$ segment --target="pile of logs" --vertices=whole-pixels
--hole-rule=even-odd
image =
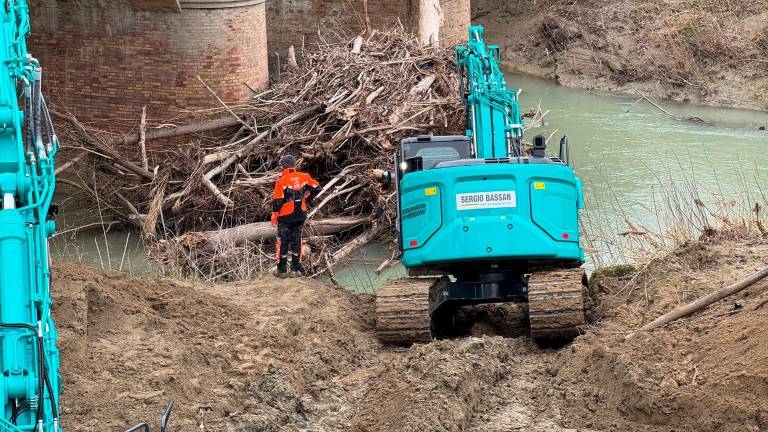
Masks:
[[[250,257],[249,269],[263,270],[273,253],[275,231],[269,224],[273,185],[280,172],[278,159],[289,152],[299,159],[300,168],[321,181],[322,191],[311,212],[308,230],[312,261],[310,266],[315,272],[328,271],[355,248],[390,231],[394,202],[393,193],[381,185],[382,169],[390,169],[395,149],[401,138],[422,134],[454,134],[463,132],[465,115],[457,93],[458,77],[451,50],[423,44],[400,27],[347,38],[340,36],[323,38],[315,49],[300,50],[299,60],[291,56],[281,72],[281,81],[265,91],[254,90],[250,102],[229,106],[201,79],[201,90],[210,92],[213,109],[196,113],[198,121],[180,126],[148,127],[143,114],[136,134],[116,135],[89,128],[67,114],[53,114],[70,125],[66,139],[73,157],[71,164],[60,166],[60,173],[74,166],[62,181],[94,198],[116,218],[140,228],[153,247],[153,257],[175,270],[212,279],[245,277],[240,264]],[[173,139],[173,145],[156,146],[158,139]]]

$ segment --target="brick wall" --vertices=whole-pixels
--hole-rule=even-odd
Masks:
[[[363,0],[269,0],[267,5],[268,39],[270,64],[274,67],[277,55],[276,51],[284,60],[289,46],[294,45],[298,50],[302,42],[308,46],[317,40],[318,29],[335,29],[341,26],[352,32],[358,32],[365,28]],[[418,26],[419,8],[419,0],[368,0],[368,14],[372,28],[384,28],[395,24],[398,20],[408,29],[415,32]],[[470,0],[440,0],[443,13],[443,20],[441,30],[441,39],[451,45],[465,41],[467,28],[470,24]]]
[[[355,32],[364,28],[363,0],[268,0],[266,4],[259,0],[29,0],[32,17],[33,33],[29,43],[30,51],[40,59],[46,71],[46,95],[56,105],[66,107],[83,120],[114,129],[135,127],[142,106],[146,105],[151,121],[167,121],[181,110],[211,106],[216,102],[197,79],[197,74],[226,101],[237,101],[249,97],[250,91],[244,83],[257,89],[268,85],[267,56],[274,63],[278,51],[284,60],[289,45],[300,47],[303,40],[308,46],[315,41],[318,28],[337,28],[341,26]],[[406,28],[416,31],[419,14],[419,0],[368,0],[368,14],[372,28],[381,28],[393,25],[399,20]],[[440,0],[443,12],[442,39],[450,44],[463,41],[469,21],[469,0]]]
[[[29,42],[30,52],[40,60],[46,72],[46,95],[55,105],[67,107],[82,120],[113,128],[129,127],[136,124],[142,106],[146,105],[149,117],[155,121],[166,121],[183,109],[213,106],[216,102],[197,79],[198,75],[226,101],[244,100],[252,93],[244,83],[257,89],[268,85],[265,3],[245,2],[246,6],[184,9],[184,1],[170,0],[69,0],[31,0],[33,34]]]

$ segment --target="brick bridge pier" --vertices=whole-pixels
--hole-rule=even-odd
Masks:
[[[269,82],[268,62],[279,54],[283,59],[289,46],[312,42],[319,28],[338,22],[354,31],[361,28],[360,12],[363,8],[363,0],[29,0],[32,19],[32,36],[29,43],[32,54],[39,58],[46,71],[46,96],[53,104],[68,108],[80,119],[108,129],[127,129],[136,125],[143,105],[147,107],[150,121],[168,121],[181,110],[213,106],[215,100],[199,81],[198,76],[225,101],[234,102],[248,98],[254,89],[265,88]],[[418,0],[367,0],[371,27],[389,26],[398,19],[408,28],[415,31],[421,13]],[[469,0],[439,0],[442,11],[441,38],[451,43],[460,40],[470,20]]]

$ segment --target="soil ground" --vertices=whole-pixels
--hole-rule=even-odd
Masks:
[[[565,86],[636,94],[638,89],[648,95],[683,102],[761,110],[768,110],[768,2],[761,0],[734,2],[723,0],[619,0],[610,2],[599,0],[475,0],[473,4],[473,21],[486,27],[487,39],[502,47],[502,59],[510,68],[519,72],[555,80]]]
[[[246,282],[223,285],[208,285],[153,278],[136,278],[59,262],[54,268],[55,316],[61,334],[64,426],[66,431],[121,430],[141,419],[156,423],[168,399],[176,399],[171,431],[579,431],[768,431],[768,282],[763,282],[700,313],[659,330],[625,341],[625,334],[675,306],[734,281],[768,263],[768,239],[745,235],[715,235],[687,245],[636,270],[616,269],[599,271],[592,280],[591,291],[595,305],[589,314],[593,322],[576,340],[563,346],[542,347],[526,337],[503,337],[505,331],[520,332],[504,321],[520,314],[485,310],[464,315],[489,320],[469,328],[473,335],[404,348],[382,347],[374,337],[373,298],[303,279],[282,280],[264,276]]]

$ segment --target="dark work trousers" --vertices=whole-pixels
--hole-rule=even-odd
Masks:
[[[304,222],[286,222],[278,221],[277,228],[278,238],[277,250],[278,272],[287,272],[289,252],[292,258],[291,261],[291,270],[300,272],[302,270],[301,261],[302,231]]]

